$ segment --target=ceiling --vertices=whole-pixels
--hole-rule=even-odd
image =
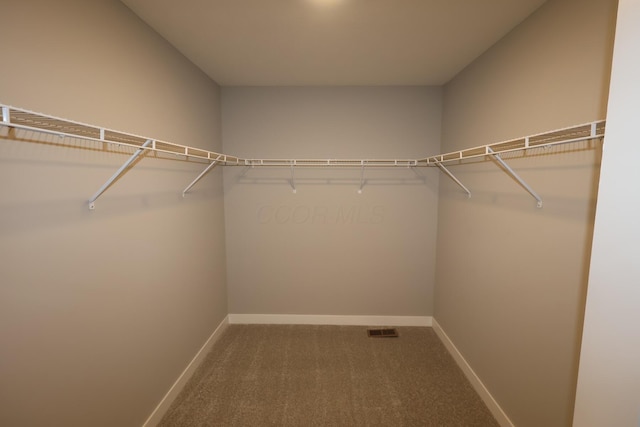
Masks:
[[[214,80],[224,86],[305,86],[328,85],[443,85],[538,8],[546,0],[179,0],[122,0],[126,5]]]

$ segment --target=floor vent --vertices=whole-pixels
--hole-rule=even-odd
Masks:
[[[382,329],[369,329],[368,328],[367,333],[369,337],[398,337],[398,333],[396,329],[394,328],[384,328]]]

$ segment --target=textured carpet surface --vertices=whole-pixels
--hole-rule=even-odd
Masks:
[[[498,425],[437,337],[431,328],[399,327],[399,338],[369,338],[364,327],[348,326],[230,325],[162,419],[161,426],[463,426],[494,426]]]

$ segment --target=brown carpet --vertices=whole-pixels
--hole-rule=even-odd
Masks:
[[[230,325],[180,394],[161,422],[161,426],[434,426],[494,426],[498,425],[435,334],[431,328],[399,327],[399,338],[369,338],[364,326]]]

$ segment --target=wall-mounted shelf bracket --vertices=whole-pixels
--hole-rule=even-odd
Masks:
[[[459,181],[445,166],[438,162],[434,161],[435,164],[445,173],[459,186],[467,193],[468,198],[471,198],[471,193],[468,188]]]
[[[116,180],[126,172],[127,170],[140,155],[146,151],[146,148],[150,146],[154,140],[148,139],[116,172],[93,196],[89,199],[89,209],[94,211],[95,207],[94,202],[99,198],[101,194],[105,192],[113,183]]]
[[[491,147],[487,147],[487,154],[497,161],[512,177],[536,199],[538,208],[542,208],[543,204],[541,197],[502,159],[499,154],[494,153],[493,149]]]
[[[291,164],[291,183],[292,191],[294,194],[298,192],[297,191],[295,184],[295,180],[294,167],[296,162],[294,160]]]
[[[183,191],[181,196],[185,197],[186,193],[205,175],[213,168],[217,165],[222,155],[218,155],[217,158],[210,163],[203,172],[201,172]]]
[[[361,173],[360,186],[358,192],[358,194],[362,194],[364,183],[364,176],[365,164],[364,159],[361,163]]]

